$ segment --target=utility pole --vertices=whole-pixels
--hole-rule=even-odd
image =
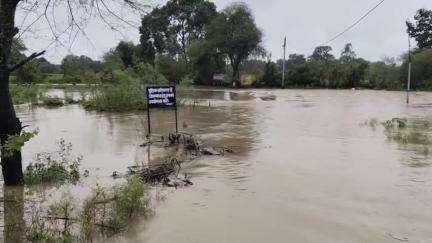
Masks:
[[[283,51],[283,66],[282,81],[282,87],[284,90],[285,86],[285,69],[286,53],[286,37],[284,38]]]
[[[411,41],[409,36],[408,41],[409,46],[408,59],[408,71],[407,88],[407,104],[411,103],[410,102],[410,100],[411,78],[412,60],[411,57]]]

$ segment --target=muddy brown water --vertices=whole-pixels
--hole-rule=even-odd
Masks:
[[[412,98],[413,104],[406,106],[403,92],[328,90],[195,90],[186,92],[189,98],[199,101],[201,106],[179,108],[179,126],[182,131],[195,134],[207,145],[230,147],[237,153],[220,157],[203,157],[187,164],[182,171],[190,176],[195,186],[179,189],[162,189],[163,196],[155,203],[155,216],[140,221],[128,232],[111,242],[173,242],[180,243],[203,242],[397,242],[401,240],[412,242],[432,242],[432,162],[428,152],[422,152],[415,146],[403,145],[388,139],[379,124],[374,128],[359,124],[371,119],[383,121],[397,117],[406,117],[410,120],[432,122],[432,93],[415,93]],[[63,138],[72,143],[74,152],[84,155],[83,169],[91,170],[91,179],[105,185],[111,183],[110,175],[114,171],[124,172],[127,166],[142,163],[146,158],[146,150],[139,148],[146,126],[145,112],[121,113],[86,112],[77,104],[56,109],[19,107],[18,113],[24,124],[39,128],[41,133],[27,145],[22,153],[27,164],[37,152],[56,149],[54,141]],[[163,134],[174,130],[174,115],[168,111],[152,111],[153,131]],[[425,133],[431,132],[425,129],[418,132]]]

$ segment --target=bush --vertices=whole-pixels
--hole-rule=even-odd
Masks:
[[[62,139],[59,142],[59,150],[55,153],[41,153],[37,154],[36,158],[36,162],[32,163],[28,165],[24,173],[24,178],[25,184],[30,185],[34,185],[44,183],[64,183],[68,182],[73,183],[79,181],[80,177],[79,168],[82,157],[71,158],[71,154],[72,148],[72,144],[64,142],[66,141]]]
[[[96,87],[90,96],[84,103],[84,107],[89,110],[106,111],[123,111],[138,110],[142,110],[146,108],[146,95],[145,91],[143,87],[139,82],[135,81],[130,81],[122,83],[115,85],[105,85]]]

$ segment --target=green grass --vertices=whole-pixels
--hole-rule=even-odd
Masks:
[[[10,91],[12,98],[14,104],[17,105],[29,103],[32,104],[37,103],[38,100],[42,95],[45,89],[45,87],[44,86],[36,85],[17,85],[14,84],[10,85]]]
[[[60,84],[64,82],[63,79],[63,74],[47,74],[45,78],[44,77],[44,82],[47,83],[56,84]]]

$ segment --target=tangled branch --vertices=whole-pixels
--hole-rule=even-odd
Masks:
[[[147,10],[151,8],[147,0],[113,0],[109,1],[105,0],[46,0],[42,1],[36,0],[20,0],[17,11],[18,27],[20,32],[17,38],[19,39],[28,34],[35,38],[48,38],[52,41],[42,50],[45,50],[55,43],[70,51],[79,36],[83,37],[94,47],[95,47],[87,33],[87,28],[92,20],[98,20],[108,28],[124,36],[124,31],[129,28],[138,29],[140,25],[140,20],[143,15],[147,14]]]

